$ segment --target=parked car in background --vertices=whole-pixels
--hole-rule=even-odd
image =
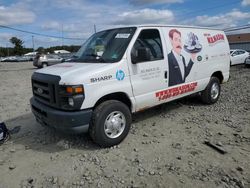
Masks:
[[[30,57],[24,56],[9,56],[5,57],[1,57],[0,60],[2,62],[23,62],[30,61]]]
[[[33,61],[33,65],[39,68],[41,68],[56,64],[61,63],[64,61],[64,58],[61,57],[55,54],[50,54],[44,55],[46,54],[37,54]]]
[[[3,57],[1,61],[4,62],[18,62],[18,60],[17,56],[6,56],[8,57]]]
[[[24,54],[24,56],[29,58],[30,61],[33,61],[36,56],[38,52],[31,52]]]
[[[33,61],[36,56],[37,55],[25,55],[23,56],[29,60],[27,61]]]
[[[18,62],[25,62],[30,61],[30,58],[26,56],[16,56]]]
[[[250,57],[248,57],[245,62],[245,66],[248,68],[250,68]]]
[[[231,65],[242,64],[246,62],[246,60],[249,56],[249,52],[246,51],[241,49],[232,49],[234,50],[230,50]]]

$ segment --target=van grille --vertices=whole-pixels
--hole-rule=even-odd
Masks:
[[[32,76],[32,86],[33,94],[35,98],[36,99],[43,103],[53,107],[59,107],[59,100],[58,96],[59,86],[60,77],[58,76],[44,74],[38,73],[34,73]]]

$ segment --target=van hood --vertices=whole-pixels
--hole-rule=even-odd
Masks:
[[[108,63],[71,63],[62,63],[60,64],[59,64],[51,66],[37,70],[36,72],[40,73],[47,74],[55,75],[63,77],[68,75],[70,74],[74,74],[78,72],[82,72],[86,73],[91,72],[95,70],[103,67],[109,65]]]
[[[58,64],[44,68],[40,69],[35,72],[39,73],[53,75],[60,76],[63,82],[74,82],[78,81],[76,80],[78,76],[74,76],[77,75],[81,75],[81,79],[82,77],[82,75],[85,79],[87,78],[94,73],[100,73],[104,71],[103,67],[110,65],[110,63],[60,63],[62,64]],[[84,77],[83,75],[84,72]]]

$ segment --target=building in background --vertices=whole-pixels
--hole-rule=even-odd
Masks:
[[[57,54],[65,54],[72,53],[66,50],[54,50],[54,53]]]
[[[230,49],[242,49],[247,51],[250,52],[250,33],[246,33],[242,34],[239,34],[227,35],[228,41],[229,41]]]
[[[24,56],[34,56],[38,53],[36,52],[31,52],[24,54]]]

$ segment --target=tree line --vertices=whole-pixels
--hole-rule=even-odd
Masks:
[[[14,47],[0,47],[0,57],[20,55],[23,55],[29,52],[33,52],[33,48],[26,48],[23,46],[24,42],[20,39],[16,37],[12,37],[9,41],[13,44]],[[35,51],[37,52],[44,53],[54,53],[55,50],[66,50],[70,52],[76,52],[81,47],[78,45],[74,45],[66,46],[68,45],[65,45],[61,46],[55,46],[47,48],[42,47],[38,47]]]

